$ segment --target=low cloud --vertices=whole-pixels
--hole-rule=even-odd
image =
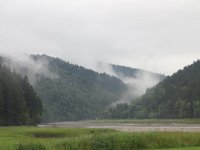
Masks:
[[[12,53],[16,52],[27,53],[35,53],[53,55],[61,58],[76,64],[83,65],[90,68],[94,61],[98,61],[109,62],[117,64],[122,64],[159,72],[169,75],[186,65],[190,64],[200,56],[200,46],[199,42],[200,36],[200,0],[108,0],[54,0],[0,0],[0,51]]]
[[[34,60],[32,56],[30,55],[20,55],[14,56],[8,55],[4,55],[5,58],[3,64],[4,62],[4,65],[9,67],[12,71],[14,71],[24,77],[25,75],[27,76],[29,80],[32,85],[35,85],[40,78],[41,77],[43,77],[53,79],[58,79],[59,77],[59,75],[55,72],[49,70],[49,64],[48,60],[44,59],[45,58],[38,60]]]
[[[157,75],[153,73],[147,71],[135,69],[135,72],[133,76],[124,75],[124,73],[122,72],[115,72],[112,66],[112,65],[104,63],[97,63],[96,67],[96,71],[109,74],[109,75],[114,76],[120,79],[127,85],[128,89],[128,90],[124,92],[120,100],[112,104],[112,106],[115,106],[116,104],[123,103],[129,103],[133,100],[143,95],[146,91],[146,89],[150,88],[154,86],[162,80],[163,78],[157,74]]]

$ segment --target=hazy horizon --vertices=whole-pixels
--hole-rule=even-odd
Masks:
[[[200,47],[199,43],[200,35],[200,1],[196,0],[117,0],[102,1],[92,0],[87,0],[83,1],[79,0],[74,1],[64,0],[37,0],[33,1],[27,0],[20,0],[16,1],[12,0],[0,0],[0,42],[0,53],[17,56],[24,54],[45,54],[63,59],[72,63],[84,66],[93,69],[96,62],[103,62],[116,64],[135,68],[139,68],[150,71],[167,75],[171,75],[180,69],[198,59],[200,55]]]

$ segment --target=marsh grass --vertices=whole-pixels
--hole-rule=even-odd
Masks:
[[[91,150],[138,150],[147,149],[164,148],[183,147],[196,146],[200,146],[200,134],[198,133],[174,133],[176,132],[170,133],[166,132],[166,133],[162,132],[136,133],[122,133],[118,132],[120,133],[101,134],[97,135],[93,135],[89,137],[85,138],[74,139],[68,140],[63,140],[56,144],[56,148],[58,149],[69,150],[86,150],[84,149]]]
[[[46,148],[43,144],[37,143],[31,144],[33,143],[25,144],[20,144],[22,143],[19,144],[13,149],[18,150],[46,150]]]
[[[3,150],[133,150],[156,149],[160,149],[188,147],[193,147],[195,146],[200,147],[200,133],[171,132],[146,132],[126,133],[118,131],[106,129],[84,129],[76,128],[78,129],[60,128],[48,128],[26,127],[9,127],[7,128],[0,128],[0,149]]]

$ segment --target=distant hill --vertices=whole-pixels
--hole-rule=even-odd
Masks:
[[[42,121],[45,122],[68,121],[73,120],[94,119],[99,118],[104,111],[115,104],[129,102],[144,93],[147,87],[150,87],[154,85],[164,78],[164,76],[146,71],[138,69],[134,69],[122,66],[112,65],[111,70],[115,72],[114,74],[99,73],[89,69],[63,61],[63,60],[45,55],[31,55],[30,57],[20,58],[11,58],[4,62],[8,66],[14,70],[22,75],[22,77],[27,76],[31,82],[35,90],[41,99],[43,103],[44,109],[43,114]]]
[[[120,65],[108,64],[101,62],[99,62],[96,67],[98,71],[107,73],[112,75],[120,79],[127,85],[128,89],[123,95],[120,101],[116,102],[115,105],[117,104],[124,103],[129,103],[135,99],[141,96],[145,93],[146,89],[150,88],[154,86],[165,78],[167,76],[165,76],[161,74],[155,73],[148,71],[140,69],[123,66]]]
[[[133,101],[131,105],[123,104],[118,105],[114,108],[112,108],[106,113],[104,117],[113,118],[200,118],[200,61],[198,60],[191,65],[187,66],[182,70],[180,70],[176,73],[169,77],[165,79],[153,88],[147,90],[145,94],[142,97],[135,101]]]
[[[166,76],[164,75],[152,72],[140,69],[128,67],[124,66],[111,64],[111,66],[116,75],[121,76],[119,77],[135,78],[139,78],[144,75],[149,76],[160,81],[164,79]]]
[[[45,110],[43,117],[43,121],[49,121],[47,122],[58,121],[75,120],[90,119],[94,119],[99,116],[102,111],[112,103],[119,100],[122,94],[127,88],[125,84],[119,79],[115,77],[108,75],[104,73],[98,73],[80,66],[71,64],[60,59],[51,57],[44,55],[33,55],[32,57],[35,61],[39,61],[44,60],[48,62],[49,71],[56,72],[58,78],[54,79],[51,79],[47,77],[36,77],[39,78],[37,82],[34,87],[37,92],[43,101]]]

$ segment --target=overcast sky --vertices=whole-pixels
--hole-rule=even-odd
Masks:
[[[0,53],[6,53],[13,54],[32,53],[47,54],[60,57],[68,61],[89,67],[96,61],[101,61],[134,67],[141,68],[160,73],[171,74],[184,66],[189,64],[200,57],[200,0],[0,0]]]

